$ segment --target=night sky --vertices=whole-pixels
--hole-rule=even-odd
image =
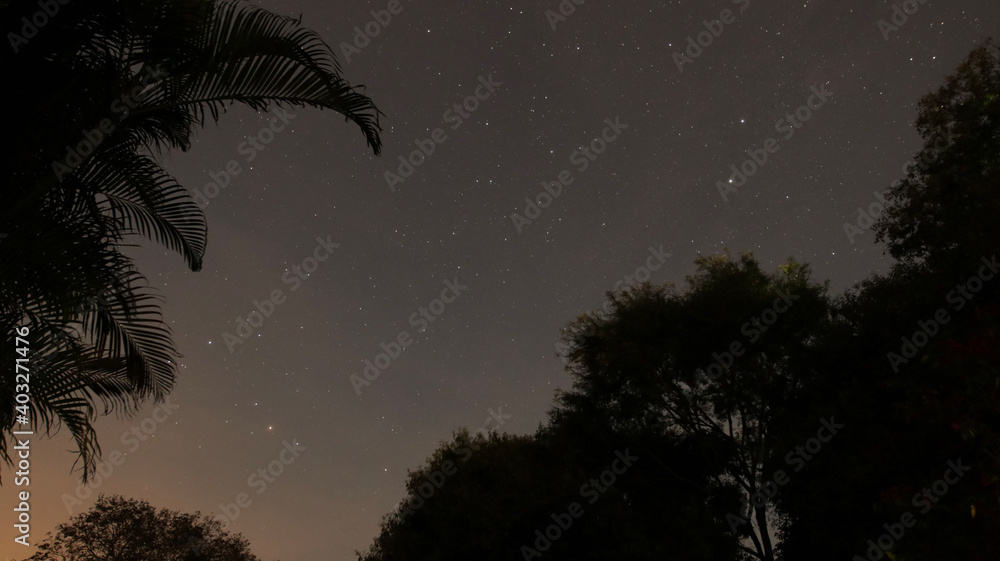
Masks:
[[[344,56],[342,48],[389,0],[321,2],[267,0],[260,6],[302,19],[335,49],[351,84],[363,84],[384,114],[385,153],[373,157],[357,127],[330,111],[292,108],[283,117],[236,107],[199,132],[191,152],[167,155],[166,166],[186,187],[201,189],[230,165],[230,180],[206,205],[210,239],[203,272],[190,273],[179,256],[149,244],[129,252],[165,300],[164,315],[183,357],[170,411],[149,406],[134,419],[102,418],[97,425],[105,458],[119,450],[125,459],[71,513],[86,511],[100,492],[142,498],[158,507],[217,514],[243,492],[252,500],[230,523],[265,561],[350,560],[373,541],[381,518],[404,497],[406,476],[459,426],[529,434],[544,420],[556,390],[571,384],[555,351],[561,326],[603,304],[605,291],[649,274],[651,282],[683,283],[698,255],[751,249],[769,272],[793,255],[839,293],[890,264],[869,231],[849,240],[843,227],[895,180],[922,144],[913,126],[918,98],[937,88],[973,47],[1000,30],[1000,3],[927,1],[893,30],[877,22],[892,22],[892,2],[870,0],[630,2],[587,1],[561,20],[546,17],[560,2],[405,1],[369,44]],[[66,431],[34,445],[32,543],[69,517],[65,497],[75,497],[80,474],[72,472],[72,443]],[[400,183],[386,179],[419,144],[435,147]],[[730,166],[743,166],[749,151],[768,158],[743,185]],[[386,367],[358,393],[351,378],[363,379],[366,359]],[[26,557],[5,524],[0,549],[5,557]],[[548,205],[525,224],[526,196]],[[538,196],[561,175],[567,183],[555,199]],[[394,359],[376,357],[401,339],[408,343]],[[681,56],[699,33],[712,44]],[[247,479],[270,464],[277,477]]]

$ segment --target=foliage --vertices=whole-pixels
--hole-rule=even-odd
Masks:
[[[59,12],[31,37],[0,53],[2,68],[19,83],[5,92],[11,108],[6,133],[18,141],[3,152],[0,200],[0,329],[11,339],[15,326],[30,326],[32,428],[49,432],[65,424],[77,443],[84,481],[92,474],[100,451],[92,423],[98,412],[131,415],[148,400],[160,401],[172,389],[178,356],[167,327],[160,317],[160,302],[123,248],[136,235],[178,252],[194,272],[202,267],[208,237],[204,214],[187,191],[159,164],[158,155],[170,149],[189,150],[195,129],[218,119],[230,104],[239,103],[261,112],[271,106],[330,108],[356,124],[376,155],[381,148],[378,108],[343,79],[335,54],[319,36],[296,21],[236,0],[97,0],[59,4]],[[0,5],[0,17],[5,29],[21,30],[23,16],[39,10],[34,0],[17,0]],[[8,463],[7,442],[16,420],[8,408],[0,410],[0,454]],[[0,377],[0,402],[12,403],[15,391],[13,372]],[[0,353],[6,364],[14,363],[12,339]]]
[[[609,314],[592,313],[579,318],[566,332],[574,389],[563,395],[554,414],[555,422],[567,411],[594,410],[616,430],[652,430],[684,437],[725,442],[727,469],[715,475],[715,485],[731,487],[733,495],[749,499],[772,474],[774,466],[787,450],[778,436],[784,409],[799,396],[811,376],[808,358],[813,354],[815,333],[827,319],[826,286],[811,281],[809,267],[790,260],[774,274],[766,275],[752,256],[744,253],[737,259],[722,256],[698,258],[696,274],[687,278],[689,289],[683,293],[671,286],[655,287],[648,284],[608,295],[611,305]],[[751,507],[750,522],[738,524],[740,535],[752,543],[752,554],[768,560],[773,555],[768,532],[768,509]],[[730,514],[742,511],[738,501],[730,506]]]
[[[891,203],[874,228],[879,240],[884,241],[894,257],[905,262],[928,262],[939,271],[960,266],[996,252],[996,240],[1000,239],[1000,225],[996,219],[1000,211],[1000,70],[1000,46],[990,39],[973,51],[937,91],[927,94],[920,100],[916,128],[925,142],[907,176],[892,188],[888,197]]]
[[[694,448],[681,448],[662,438],[615,439],[608,435],[576,440],[579,435],[548,432],[534,436],[472,435],[462,430],[436,450],[425,466],[409,474],[406,499],[383,521],[381,533],[367,553],[358,555],[362,561],[419,559],[439,561],[473,559],[496,560],[544,558],[590,560],[617,559],[656,559],[683,554],[685,559],[708,560],[734,556],[736,541],[727,537],[707,506],[689,498],[707,483],[698,473],[710,463]],[[618,459],[616,452],[637,458],[630,466],[615,464],[625,470],[606,488],[598,480]],[[552,517],[561,517],[565,526],[551,543],[539,542],[538,534],[556,523]],[[579,507],[578,516],[568,514],[574,502]],[[687,474],[699,481],[686,480]]]
[[[226,533],[218,520],[196,513],[192,515],[164,509],[157,510],[147,502],[118,496],[101,495],[91,509],[74,517],[56,529],[55,535],[49,534],[27,561],[136,561],[260,561],[251,551],[247,540],[240,535]]]

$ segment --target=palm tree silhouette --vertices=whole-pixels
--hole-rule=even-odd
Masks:
[[[189,150],[194,129],[220,117],[229,105],[240,103],[262,112],[272,106],[330,108],[356,124],[376,156],[381,150],[379,111],[370,98],[345,81],[334,53],[318,35],[295,20],[234,0],[98,0],[51,5],[40,17],[43,7],[35,0],[0,1],[0,20],[17,35],[0,55],[3,72],[15,82],[4,91],[10,113],[6,135],[16,140],[4,154],[0,199],[0,325],[8,342],[0,352],[7,366],[15,363],[15,326],[28,326],[31,410],[26,423],[11,407],[0,407],[0,454],[9,464],[8,441],[13,430],[36,429],[48,433],[65,424],[76,443],[84,481],[91,476],[101,453],[92,423],[97,414],[133,415],[150,397],[157,403],[173,388],[178,354],[160,314],[160,301],[123,250],[129,237],[141,236],[179,253],[193,272],[201,269],[208,231],[204,214],[191,196],[157,161],[157,156],[170,149]],[[0,379],[0,403],[14,403],[19,381],[6,365]]]

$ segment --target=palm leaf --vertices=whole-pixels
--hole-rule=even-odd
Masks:
[[[151,92],[144,105],[135,111],[135,117],[149,118],[158,123],[169,122],[163,112],[182,110],[189,116],[189,125],[204,124],[206,113],[216,121],[228,103],[239,102],[262,111],[272,102],[332,109],[359,125],[375,155],[381,152],[379,111],[368,97],[355,91],[341,76],[341,68],[332,49],[314,32],[300,26],[298,21],[234,1],[217,2],[211,17],[197,32],[189,35],[192,42],[189,48],[179,48],[166,60],[157,60],[166,73],[161,85]]]
[[[182,187],[158,164],[148,156],[117,150],[112,157],[102,158],[94,171],[95,177],[90,179],[98,184],[108,211],[118,228],[115,238],[137,233],[182,254],[192,271],[200,271],[206,247],[207,227],[203,213],[186,189]]]

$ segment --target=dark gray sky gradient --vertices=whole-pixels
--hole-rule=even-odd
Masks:
[[[560,2],[402,1],[403,10],[344,69],[351,83],[363,83],[385,115],[385,155],[371,157],[358,130],[331,112],[293,108],[294,119],[249,163],[238,147],[268,124],[268,116],[237,107],[200,132],[191,152],[171,154],[165,164],[185,186],[201,188],[233,159],[242,169],[206,208],[210,238],[203,272],[185,272],[181,258],[153,246],[135,250],[142,269],[165,296],[165,314],[184,359],[172,401],[179,406],[95,491],[138,497],[171,509],[221,514],[220,505],[247,491],[252,502],[232,523],[262,558],[289,561],[346,560],[377,536],[379,519],[403,499],[405,477],[460,425],[477,430],[497,407],[511,416],[500,429],[525,434],[543,422],[555,390],[571,384],[553,350],[561,326],[603,303],[603,292],[644,264],[651,246],[673,254],[651,279],[682,283],[697,255],[751,249],[771,271],[790,255],[808,263],[837,293],[889,264],[869,232],[850,243],[842,227],[889,185],[921,145],[913,126],[918,97],[936,88],[974,46],[1000,29],[1000,6],[991,1],[927,2],[885,41],[876,22],[892,17],[890,1],[751,2],[700,55],[679,72],[672,56],[725,9],[740,9],[733,2],[586,2],[553,31],[544,14]],[[36,445],[33,542],[68,517],[63,498],[77,487],[67,435]],[[336,49],[388,2],[269,0],[260,5],[302,19]],[[774,123],[807,101],[814,85],[834,94],[726,203],[715,185],[776,132]],[[382,175],[440,126],[448,138],[392,193]],[[277,288],[288,298],[231,355],[222,337]],[[575,181],[520,234],[510,217],[567,168]],[[415,341],[359,396],[349,380],[403,331]],[[607,118],[629,125],[584,172],[570,162],[571,153],[600,136]],[[503,84],[454,131],[444,111],[475,92],[479,78],[491,76]],[[281,276],[312,254],[319,237],[341,244],[294,292]],[[454,280],[468,287],[420,334],[408,320]],[[280,456],[285,440],[307,447],[260,495],[246,480]],[[152,405],[136,419],[98,423],[105,453],[131,450],[118,437],[152,413]],[[12,549],[12,531],[4,525],[1,552],[21,559],[26,552]],[[91,506],[93,495],[73,511]]]

